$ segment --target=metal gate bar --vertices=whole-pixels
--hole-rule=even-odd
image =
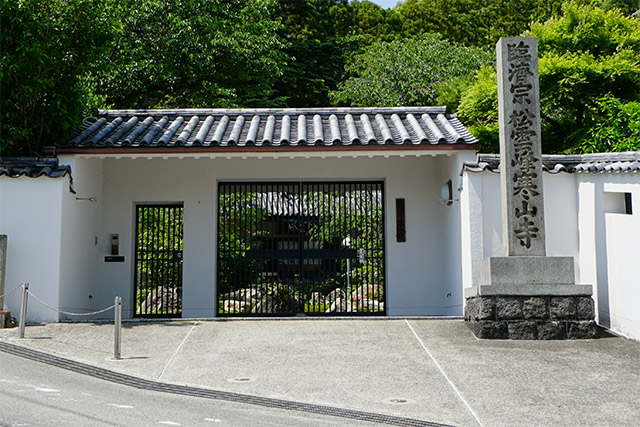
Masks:
[[[180,317],[182,310],[182,279],[183,263],[182,259],[183,239],[183,205],[173,205],[140,205],[136,207],[136,218],[135,285],[134,289],[135,317]]]
[[[316,183],[291,182],[287,183],[219,183],[217,301],[220,316],[268,316],[304,314],[311,315],[343,315],[384,314],[384,233],[383,184],[379,182],[334,182]]]

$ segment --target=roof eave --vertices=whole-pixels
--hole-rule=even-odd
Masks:
[[[86,148],[78,147],[66,148],[58,147],[56,151],[58,155],[69,154],[91,154],[95,155],[114,154],[126,155],[131,154],[185,154],[218,153],[222,154],[237,153],[257,153],[266,155],[279,153],[330,152],[338,152],[342,151],[352,153],[356,152],[401,151],[443,151],[472,150],[477,151],[480,147],[480,143],[468,144],[454,143],[456,144],[384,145],[371,145],[325,146],[321,145],[315,146],[253,146],[237,147],[233,146],[227,147],[214,146],[206,147],[189,147],[185,146],[171,147],[114,147]]]

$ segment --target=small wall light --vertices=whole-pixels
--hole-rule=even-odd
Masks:
[[[452,205],[453,201],[452,181],[448,180],[442,187],[440,191],[440,202],[445,205],[448,206]]]

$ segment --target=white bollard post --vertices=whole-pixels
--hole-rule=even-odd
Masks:
[[[121,312],[122,308],[122,300],[120,296],[115,296],[114,317],[114,325],[115,329],[114,340],[114,359],[118,360],[121,359],[121,326],[122,316]]]
[[[23,288],[22,299],[21,312],[19,326],[19,338],[24,338],[25,332],[26,323],[27,309],[28,291],[29,285],[26,281],[22,283]]]

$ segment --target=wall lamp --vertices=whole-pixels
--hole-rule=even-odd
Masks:
[[[440,194],[440,201],[443,205],[450,206],[452,205],[454,200],[453,197],[452,180],[449,180],[445,182],[445,184],[441,187]]]

